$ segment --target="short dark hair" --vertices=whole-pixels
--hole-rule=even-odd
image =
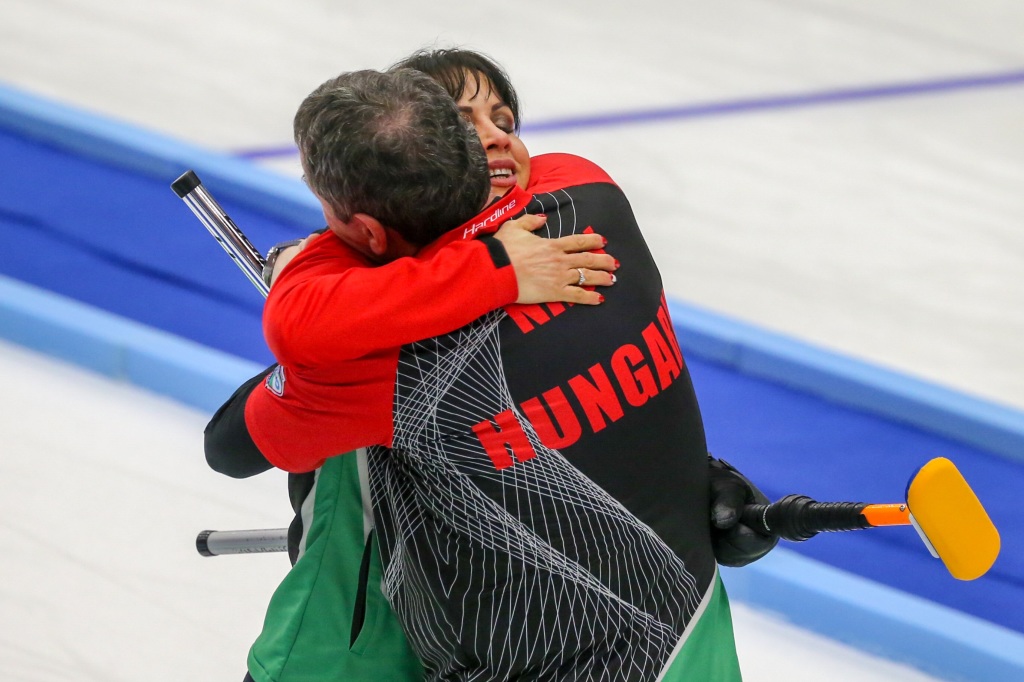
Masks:
[[[521,116],[519,98],[505,70],[491,58],[479,52],[460,48],[445,48],[447,49],[419,50],[394,65],[391,69],[410,68],[426,74],[441,84],[454,100],[460,99],[470,81],[477,90],[488,84],[502,101],[511,109],[515,124],[515,133],[519,133]]]
[[[367,213],[420,247],[472,218],[482,207],[490,191],[486,155],[474,130],[463,120],[452,98],[434,80],[416,70],[398,69],[384,73],[370,70],[350,72],[326,81],[303,101],[294,117],[294,133],[307,183],[313,192],[327,203],[338,218],[346,222],[354,213]]]

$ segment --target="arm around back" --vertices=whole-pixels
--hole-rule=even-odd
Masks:
[[[270,292],[264,312],[264,332],[270,349],[282,364],[289,367],[319,367],[357,358],[384,348],[394,348],[454,330],[486,313],[515,301],[517,294],[516,274],[508,264],[495,264],[489,248],[478,240],[450,244],[427,257],[402,257],[380,268],[353,251],[331,233],[316,237],[282,272]]]

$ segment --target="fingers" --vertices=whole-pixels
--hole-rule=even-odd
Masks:
[[[718,563],[725,566],[740,567],[747,565],[761,558],[771,551],[778,543],[778,537],[767,538],[758,534],[744,525],[740,524],[727,531],[712,531],[712,543],[714,554]]]
[[[589,252],[583,253],[570,253],[566,255],[566,263],[571,268],[579,268],[594,271],[601,270],[609,272],[613,272],[619,268],[619,262],[612,256],[608,254],[601,254]]]
[[[566,253],[574,253],[597,250],[602,248],[607,245],[607,239],[600,235],[591,233],[588,234],[582,233],[550,240]]]
[[[579,287],[574,285],[565,287],[562,291],[559,300],[563,302],[576,304],[596,306],[604,302],[604,296],[598,292]]]
[[[711,490],[712,504],[711,511],[712,521],[714,526],[721,529],[729,529],[738,523],[740,513],[746,500],[746,489],[740,485],[723,485],[717,486],[712,483]]]
[[[561,302],[597,305],[603,301],[603,296],[593,291],[595,287],[609,286],[617,280],[612,273],[620,265],[611,255],[600,253],[592,253],[592,249],[602,249],[607,242],[602,236],[591,234],[581,234],[559,239],[546,239],[530,232],[545,223],[546,217],[542,215],[524,215],[516,220],[505,223],[494,236],[501,241],[516,274],[519,295],[516,302],[522,304]]]
[[[614,273],[601,270],[592,270],[584,268],[578,268],[570,271],[570,275],[572,279],[568,286],[584,287],[591,286],[609,286],[613,284],[618,280]],[[581,271],[583,276],[583,282],[580,284],[579,277]]]
[[[547,217],[544,213],[536,215],[530,214],[525,214],[518,218],[505,222],[500,229],[496,232],[495,237],[500,239],[510,231],[518,229],[532,232],[537,230],[546,223]]]
[[[561,293],[561,301],[586,305],[598,305],[604,302],[604,296],[593,289],[600,286],[610,286],[617,281],[616,274],[599,270],[580,269],[572,269],[569,274],[572,281],[566,284]]]

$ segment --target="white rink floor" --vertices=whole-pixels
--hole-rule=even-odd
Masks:
[[[304,94],[342,70],[383,67],[419,46],[460,44],[486,51],[507,66],[524,100],[527,126],[557,118],[1024,71],[1024,4],[1007,0],[891,0],[882,4],[832,0],[525,1],[505,6],[457,0],[442,3],[195,0],[164,4],[103,0],[0,0],[0,82],[227,153],[289,144],[291,115]],[[671,296],[992,400],[1024,407],[1024,84],[712,117],[524,135],[531,152],[570,151],[601,163],[627,191],[659,263]],[[280,526],[289,516],[283,480],[270,474],[243,483],[220,478],[204,467],[200,438],[207,416],[9,346],[1,346],[3,447],[0,533],[7,547],[0,565],[0,679],[17,681],[98,680],[241,680],[246,649],[258,630],[267,598],[288,564],[283,556],[200,558],[191,547],[196,530]],[[824,640],[737,605],[737,633],[747,680],[909,681],[930,679]],[[296,164],[286,159],[269,165],[292,176]]]
[[[18,416],[5,420],[4,455],[0,460],[4,492],[0,497],[0,543],[5,547],[0,591],[0,679],[7,682],[173,682],[184,680],[242,682],[247,650],[261,627],[265,604],[289,565],[285,554],[201,558],[194,550],[194,537],[199,530],[280,527],[290,519],[284,480],[275,473],[237,482],[208,471],[201,455],[201,437],[206,415],[125,384],[117,383],[20,347],[0,342],[0,371],[9,390],[0,393],[0,414]],[[734,604],[737,640],[746,682],[926,682],[936,679],[805,631],[741,604]]]

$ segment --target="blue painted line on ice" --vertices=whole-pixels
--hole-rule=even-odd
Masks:
[[[684,119],[714,117],[737,114],[884,99],[893,99],[913,96],[1024,84],[1024,70],[1005,73],[977,76],[948,78],[884,85],[876,85],[834,89],[801,94],[745,98],[736,100],[650,109],[639,111],[570,117],[542,122],[523,128],[532,133]]]
[[[239,151],[234,154],[240,158],[251,160],[293,156],[297,156],[298,150],[295,145],[282,145],[282,146]]]
[[[945,78],[901,83],[840,88],[799,94],[756,97],[631,111],[560,118],[523,125],[523,132],[531,134],[689,119],[717,117],[796,108],[899,98],[1024,84],[1024,71],[1011,71],[994,74]],[[237,152],[237,156],[250,160],[290,156],[298,153],[294,145],[278,146]]]

